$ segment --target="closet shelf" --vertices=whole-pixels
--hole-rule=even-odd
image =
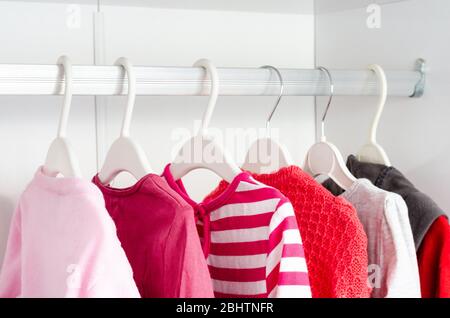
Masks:
[[[201,68],[183,67],[158,67],[136,66],[135,71],[137,79],[137,95],[161,95],[197,96],[209,94],[210,84],[209,80],[204,77],[204,72]],[[63,70],[55,65],[40,65],[0,64],[0,95],[61,95],[64,91]],[[278,95],[280,85],[276,74],[268,69],[252,68],[219,68],[220,88],[220,95],[237,96],[253,96]],[[128,89],[123,69],[117,66],[88,66],[75,65],[73,69],[73,94],[78,95],[125,95]],[[280,69],[284,82],[284,95],[291,96],[324,96],[329,94],[329,83],[322,71],[311,69]],[[335,95],[377,95],[379,90],[375,74],[368,70],[330,70],[335,86]],[[419,71],[386,71],[390,96],[409,96],[413,95],[418,84],[422,84],[423,74]]]

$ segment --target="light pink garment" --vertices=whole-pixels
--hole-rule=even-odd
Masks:
[[[21,197],[12,220],[6,253],[0,277],[0,297],[139,297],[139,293],[133,279],[131,267],[117,237],[115,225],[105,208],[104,200],[100,191],[90,182],[77,178],[56,178],[45,176],[40,168]]]

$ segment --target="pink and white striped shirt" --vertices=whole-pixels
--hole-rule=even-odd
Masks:
[[[301,238],[293,208],[289,200],[278,191],[253,179],[249,174],[244,172],[238,175],[228,186],[226,190],[215,197],[202,203],[196,203],[188,195],[181,181],[175,181],[168,165],[163,174],[169,185],[183,197],[195,209],[203,242],[203,247],[211,276],[216,297],[221,298],[311,298],[311,293],[305,257]]]

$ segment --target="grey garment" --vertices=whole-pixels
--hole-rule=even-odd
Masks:
[[[424,237],[433,223],[441,216],[446,216],[445,212],[428,196],[417,189],[414,186],[402,173],[395,168],[377,164],[361,162],[354,156],[352,155],[348,157],[347,166],[352,174],[357,178],[363,178],[368,179],[376,186],[381,189],[398,194],[403,197],[407,205],[408,209],[409,218],[413,234],[416,250],[418,250]],[[322,185],[335,195],[340,195],[345,191],[330,179],[328,179]]]

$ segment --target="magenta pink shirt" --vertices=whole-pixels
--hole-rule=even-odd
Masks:
[[[117,228],[117,233],[134,272],[134,278],[142,297],[149,298],[159,297],[170,298],[207,298],[214,297],[211,280],[196,228],[193,209],[175,191],[170,188],[164,178],[150,173],[130,188],[118,189],[102,185],[97,175],[93,180],[102,192],[106,202],[106,207],[115,223]]]
[[[57,178],[46,176],[40,168],[22,195],[12,219],[5,257],[0,276],[0,298],[7,297],[59,298],[66,297],[111,297],[115,298],[141,297],[133,279],[131,267],[117,237],[115,225],[105,208],[105,203],[101,193],[91,182],[78,178]]]

